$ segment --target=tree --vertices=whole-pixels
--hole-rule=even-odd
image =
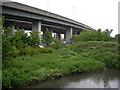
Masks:
[[[40,45],[40,37],[38,36],[38,32],[33,31],[31,32],[30,33],[30,37],[29,35],[27,41],[29,42],[28,45],[32,46],[36,46]]]
[[[111,34],[113,30],[112,29],[110,30],[106,29],[104,32],[108,35],[110,35]]]
[[[53,40],[52,35],[52,34],[48,29],[47,27],[43,35],[43,41],[46,46],[50,46]]]
[[[102,30],[101,29],[95,30],[93,30],[83,29],[81,33],[77,36],[73,36],[73,41],[110,41],[111,39],[110,32],[111,34],[112,30],[108,31],[110,30],[106,30],[102,32]]]
[[[117,34],[114,38],[116,42],[117,40],[120,44],[120,34]]]

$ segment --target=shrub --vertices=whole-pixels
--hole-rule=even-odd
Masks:
[[[53,52],[53,48],[47,47],[43,48],[39,48],[40,53],[52,53]]]
[[[54,39],[54,42],[53,40],[54,44],[52,46],[53,48],[58,49],[63,47],[64,46],[61,42],[60,40]]]
[[[2,80],[3,86],[2,84],[3,88],[11,88],[16,87],[23,84],[25,81],[24,81],[26,77],[24,76],[24,72],[21,70],[18,71],[18,70],[14,68],[15,69],[11,69],[11,71],[7,70],[4,70],[2,76]],[[24,80],[23,81],[23,79],[24,79]]]
[[[29,46],[38,46],[40,43],[40,39],[38,37],[38,33],[34,32],[31,32],[31,36],[28,36],[25,32],[24,34],[24,29],[21,29],[17,28],[17,30],[13,36],[11,33],[12,29],[9,27],[7,28],[3,28],[4,30],[4,34],[2,34],[2,56],[3,60],[6,60],[4,59],[9,60],[10,57],[15,57],[19,55],[25,55],[30,54],[32,55],[36,53],[35,50],[37,49],[31,49],[33,48]],[[8,56],[8,59],[7,58]]]
[[[87,29],[83,29],[83,30],[78,36],[74,35],[76,36],[73,36],[72,40],[75,42],[78,41],[110,41],[112,39],[110,35],[111,34],[107,32],[109,31],[103,31],[103,33],[100,29],[98,30],[92,30],[92,31]]]
[[[2,82],[4,87],[2,88],[6,87],[7,88],[13,88],[11,86],[11,82],[12,72],[10,72],[6,70],[5,69],[3,73],[2,76],[3,74],[2,78]]]
[[[20,49],[20,55],[26,55],[30,54],[32,48],[29,46],[25,47],[24,49]]]
[[[95,59],[104,63],[105,63],[106,67],[111,68],[119,68],[115,66],[119,65],[118,64],[118,55],[115,54],[110,52],[102,52],[104,53],[99,53],[93,57],[95,58]]]
[[[18,56],[20,54],[20,50],[17,49],[13,51],[9,51],[8,54],[9,56],[14,57]]]
[[[24,48],[20,48],[20,53],[18,54],[23,55],[31,55],[32,56],[39,53],[38,50],[38,48],[36,47],[27,46]]]
[[[33,46],[39,46],[40,44],[40,37],[38,36],[38,32],[32,31],[31,33],[30,31],[30,36],[28,36],[28,40],[27,41],[28,45]]]
[[[118,58],[119,58],[118,46],[120,46],[115,42],[110,42],[100,41],[102,42],[98,41],[100,42],[96,41],[90,41],[86,42],[77,42],[73,44],[69,47],[70,49],[76,52],[84,57],[88,57],[87,58],[91,57],[98,61],[103,62],[107,68],[111,68],[118,69],[120,68],[120,63]]]
[[[117,34],[114,38],[114,40],[118,42],[119,44],[120,42],[120,34]]]
[[[43,42],[45,45],[46,46],[51,46],[52,42],[53,42],[52,33],[47,29],[46,29],[43,35]]]

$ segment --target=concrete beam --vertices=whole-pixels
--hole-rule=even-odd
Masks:
[[[67,43],[70,43],[71,41],[73,30],[72,28],[68,28],[66,31],[65,39]]]

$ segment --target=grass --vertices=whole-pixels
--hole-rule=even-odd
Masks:
[[[8,61],[6,67],[4,67],[3,72],[3,87],[7,88],[11,88],[15,87],[29,84],[35,81],[43,81],[49,78],[49,79],[53,79],[59,77],[73,73],[87,72],[91,72],[101,70],[105,70],[105,68],[104,63],[100,62],[101,61],[96,61],[92,58],[88,58],[84,57],[78,53],[74,52],[74,51],[67,48],[60,48],[62,49],[54,50],[53,53],[40,53],[33,56],[29,56],[31,55],[17,57],[13,59]]]
[[[88,41],[86,42],[78,42],[71,45],[69,45],[69,48],[74,51],[80,55],[82,55],[84,57],[89,58],[93,58],[98,61],[103,62],[106,66],[107,67],[109,68],[120,69],[120,63],[118,59],[119,58],[118,51],[118,43],[116,42],[112,42],[98,41],[100,42],[96,41]]]
[[[2,79],[3,81],[3,87],[6,88],[10,88],[22,86],[38,81],[43,81],[48,79],[52,79],[64,76],[65,75],[77,73],[88,72],[92,72],[106,70],[106,68],[113,69],[120,69],[120,64],[118,52],[118,44],[115,42],[108,42],[98,41],[100,42],[94,41],[89,41],[87,42],[77,42],[73,44],[62,47],[59,49],[46,48],[42,49],[38,49],[36,54],[32,55],[31,54],[27,54],[23,56],[20,56],[6,61],[8,62],[5,62],[5,66],[3,68],[3,75]]]

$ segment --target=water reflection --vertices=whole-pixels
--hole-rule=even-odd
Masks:
[[[67,76],[63,77],[59,79],[46,81],[41,83],[38,83],[34,85],[26,86],[29,88],[118,88],[118,71],[112,70],[110,70],[106,72],[87,73],[83,73],[75,75]]]

